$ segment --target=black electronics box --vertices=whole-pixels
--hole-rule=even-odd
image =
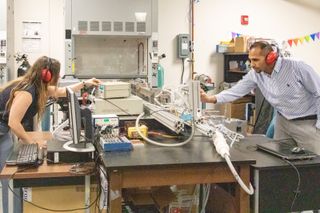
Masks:
[[[49,140],[47,143],[47,162],[48,164],[69,163],[75,163],[92,162],[94,159],[94,151],[92,152],[74,152],[64,149],[63,146],[65,142],[63,142],[55,140]]]

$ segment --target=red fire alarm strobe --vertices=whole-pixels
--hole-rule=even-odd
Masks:
[[[249,19],[248,15],[241,15],[241,25],[248,25]]]

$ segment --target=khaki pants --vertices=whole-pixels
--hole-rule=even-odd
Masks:
[[[284,117],[278,114],[276,116],[274,139],[278,140],[291,138],[295,140],[298,146],[304,147],[306,149],[314,152],[320,155],[320,129],[317,129],[315,125],[317,120],[288,120]]]

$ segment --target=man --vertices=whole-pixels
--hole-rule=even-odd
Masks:
[[[203,91],[201,91],[201,101],[211,103],[224,103],[233,101],[247,94],[254,88],[259,87],[263,95],[266,99],[275,109],[278,113],[276,119],[274,138],[279,140],[282,139],[292,138],[298,145],[306,148],[320,154],[320,75],[314,71],[313,68],[303,62],[280,57],[270,44],[263,42],[255,42],[250,46],[249,53],[249,59],[251,63],[252,70],[241,80],[233,87],[218,94],[213,96],[209,96]]]

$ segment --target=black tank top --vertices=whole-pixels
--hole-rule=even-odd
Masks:
[[[34,116],[36,115],[38,110],[37,109],[38,100],[36,91],[36,87],[34,85],[30,85],[23,91],[26,91],[30,93],[32,97],[32,102],[30,106],[28,108],[23,118],[21,123],[26,123],[26,122],[31,120],[32,121]],[[7,112],[6,109],[6,104],[10,96],[10,93],[15,86],[16,85],[11,85],[13,86],[8,87],[0,93],[0,111],[2,115],[0,118],[2,120],[6,123],[8,122],[8,118],[10,111],[10,109],[9,108]]]

